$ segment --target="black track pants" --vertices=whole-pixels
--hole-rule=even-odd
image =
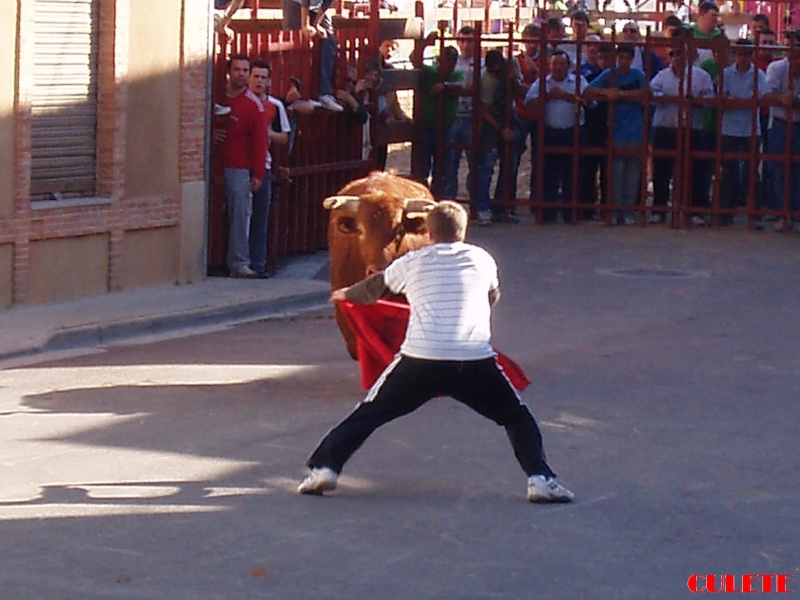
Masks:
[[[377,428],[397,418],[412,412],[434,397],[443,395],[452,397],[505,428],[516,457],[526,475],[555,475],[545,460],[540,430],[533,416],[518,395],[494,357],[472,361],[435,361],[399,356],[390,364],[354,411],[325,436],[307,462],[309,467],[328,467],[339,473],[348,459]]]

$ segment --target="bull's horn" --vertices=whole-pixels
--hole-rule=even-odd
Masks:
[[[405,213],[417,213],[419,212],[424,213],[432,210],[434,206],[436,206],[437,202],[433,200],[424,198],[411,198],[405,200]]]
[[[343,195],[338,196],[332,196],[328,197],[323,200],[323,207],[328,210],[344,208],[354,211],[358,208],[359,196]]]

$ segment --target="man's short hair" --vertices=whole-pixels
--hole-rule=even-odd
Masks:
[[[528,38],[540,38],[541,28],[537,23],[528,23],[523,30],[523,37]]]
[[[548,30],[559,29],[563,29],[564,24],[560,17],[550,17],[547,21],[547,26]]]
[[[266,69],[271,77],[272,71],[271,66],[264,60],[259,59],[251,62],[251,69],[259,68]]]
[[[568,53],[562,49],[555,49],[550,56],[551,59],[558,56],[562,56],[566,58],[568,65],[569,66],[572,62]]]
[[[442,51],[441,58],[449,58],[452,60],[458,60],[459,53],[458,49],[452,46],[446,46]]]
[[[754,15],[752,19],[753,22],[762,22],[769,26],[770,22],[769,16],[767,14],[761,13],[757,13],[759,14]]]
[[[247,62],[249,67],[251,62],[249,57],[245,54],[232,54],[228,60],[227,65],[229,71],[233,62],[238,60]]]
[[[621,44],[616,47],[617,56],[624,55],[633,58],[635,53],[633,45],[625,45]]]
[[[475,28],[471,26],[468,25],[461,28],[458,33],[463,36],[468,35],[474,35],[475,32]]]
[[[714,10],[718,11],[719,9],[716,3],[710,0],[704,0],[699,6],[698,10],[699,14],[704,14],[710,11]]]
[[[432,240],[435,242],[455,242],[464,241],[468,223],[468,215],[466,211],[459,203],[449,200],[442,200],[427,214],[426,220],[426,224]]]
[[[490,69],[503,65],[505,61],[504,57],[501,51],[495,49],[487,52],[484,60],[485,68]]]
[[[683,22],[677,15],[671,14],[666,17],[663,22],[664,28],[671,27],[676,27],[680,28],[684,26]]]

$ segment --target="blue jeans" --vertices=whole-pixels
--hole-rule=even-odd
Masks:
[[[721,172],[720,200],[719,204],[721,208],[734,208],[746,206],[748,197],[750,175],[750,163],[746,160],[736,159],[723,161]],[[749,152],[751,148],[751,137],[723,136],[722,141],[723,151],[727,153],[734,153]],[[755,187],[757,193],[760,186],[758,171],[756,168],[755,175],[756,179]],[[758,195],[754,207],[759,208]],[[756,149],[759,145],[759,140],[755,139]]]
[[[770,163],[769,174],[772,180],[772,188],[774,195],[771,207],[776,210],[800,210],[800,163],[792,162],[790,168],[788,197],[785,201],[785,175],[786,164],[782,161],[775,161]],[[773,124],[768,137],[768,154],[786,154],[787,122],[777,119],[773,119]],[[800,155],[800,124],[795,124],[791,129],[791,156]]]
[[[477,188],[475,198],[475,208],[478,213],[485,213],[491,210],[490,186],[495,164],[499,157],[498,148],[495,146],[486,152],[478,154],[477,179]]]
[[[328,32],[327,38],[320,38],[317,42],[321,44],[320,53],[320,71],[319,96],[334,94],[333,76],[335,67],[335,61],[338,49],[338,45],[331,22],[327,14],[320,23]]]
[[[441,147],[441,158],[437,157],[439,148],[437,142],[437,129],[427,129],[423,131],[421,142],[421,149],[419,153],[420,167],[418,171],[423,183],[426,183],[432,173],[432,183],[431,188],[436,198],[448,198],[444,194],[445,187],[444,178],[446,174],[452,170],[453,152],[451,148]],[[452,143],[455,132],[454,124],[444,128],[442,132],[442,138],[444,143]]]
[[[490,187],[495,165],[499,158],[500,167],[494,195],[495,202],[514,202],[517,198],[517,167],[519,163],[518,155],[519,129],[516,125],[511,125],[516,137],[510,144],[501,140],[494,141],[490,138],[482,137],[477,160],[477,188],[475,193],[476,209],[479,213],[491,210]],[[481,135],[486,136],[488,131],[484,130]],[[501,208],[496,211],[501,212]]]
[[[469,174],[467,182],[467,188],[471,196],[472,194],[469,188],[472,182],[474,165],[472,159],[471,148],[465,149],[457,148],[452,150],[452,154],[447,173],[444,175],[442,194],[444,198],[453,199],[458,197],[459,171],[462,155],[466,152],[469,168]],[[472,116],[457,117],[453,125],[453,142],[457,144],[462,144],[470,146],[472,137]]]
[[[634,206],[639,198],[642,158],[638,154],[612,157],[613,181],[613,203],[624,206]],[[634,216],[633,211],[618,211],[616,217],[628,218]],[[637,144],[632,146],[618,145],[614,148],[629,149],[636,149],[641,146]]]
[[[271,171],[267,169],[261,188],[252,195],[252,214],[250,222],[249,237],[250,266],[253,271],[260,272],[266,270],[267,254],[267,243],[269,212],[272,198],[272,186],[270,177]]]
[[[229,234],[227,254],[227,265],[230,271],[234,271],[249,266],[250,260],[248,239],[253,205],[249,169],[225,168],[224,173],[226,196],[226,206],[229,225]]]

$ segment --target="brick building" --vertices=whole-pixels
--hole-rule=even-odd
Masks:
[[[193,282],[205,276],[207,203],[206,150],[210,52],[209,22],[212,2],[205,0],[0,0],[0,113],[0,268],[0,306],[49,302],[150,285]]]

